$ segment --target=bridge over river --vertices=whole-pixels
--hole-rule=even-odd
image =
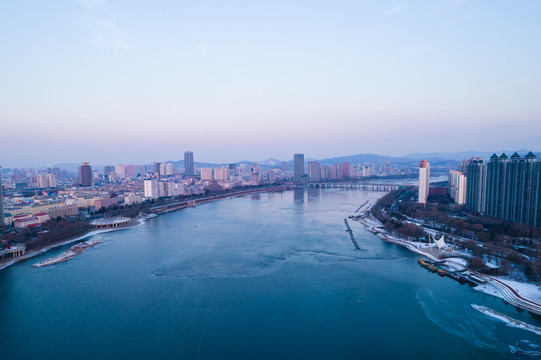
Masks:
[[[386,191],[397,190],[405,187],[402,185],[395,184],[375,183],[338,183],[330,182],[328,183],[322,182],[320,183],[311,183],[309,187],[318,188],[329,188],[344,189],[359,190],[382,191]]]

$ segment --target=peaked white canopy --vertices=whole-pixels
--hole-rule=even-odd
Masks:
[[[440,250],[444,248],[448,248],[448,247],[444,240],[444,235],[442,235],[440,239],[435,239],[432,235],[432,238],[436,245]]]

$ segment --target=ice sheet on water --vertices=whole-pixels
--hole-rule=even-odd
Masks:
[[[176,259],[171,262],[162,264],[160,268],[153,273],[157,276],[163,276],[197,278],[232,278],[264,275],[277,270],[285,262],[294,263],[325,265],[335,264],[354,263],[368,260],[373,261],[391,261],[400,259],[401,257],[390,255],[383,258],[377,255],[351,249],[346,252],[336,251],[329,251],[319,248],[273,248],[268,250],[252,251],[247,250],[238,253],[224,252],[219,251],[212,255],[196,255],[190,258],[182,259]]]
[[[428,319],[447,333],[461,338],[480,348],[490,349],[503,352],[508,348],[504,346],[494,333],[496,329],[495,325],[486,321],[470,307],[460,307],[454,306],[443,298],[435,295],[432,290],[419,290],[416,295],[418,301]]]

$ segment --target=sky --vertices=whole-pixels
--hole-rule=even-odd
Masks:
[[[405,1],[291,0],[256,1],[16,0],[0,1],[0,167],[30,167],[84,161],[96,164],[138,164],[182,159],[184,151],[191,149],[197,162],[229,162],[273,158],[289,160],[298,152],[315,159],[362,153],[374,153],[397,156],[413,152],[492,151],[515,149],[541,150],[541,0],[518,1],[428,0]]]

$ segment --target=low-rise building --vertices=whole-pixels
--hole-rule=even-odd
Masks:
[[[118,197],[114,197],[112,198],[103,198],[95,199],[94,202],[94,210],[98,210],[102,208],[108,208],[116,205],[120,203],[122,199],[123,198]]]

